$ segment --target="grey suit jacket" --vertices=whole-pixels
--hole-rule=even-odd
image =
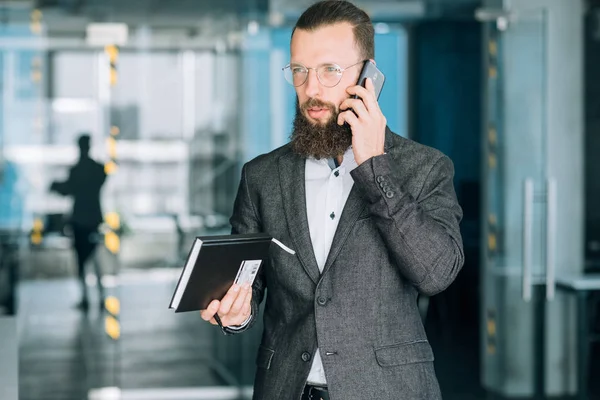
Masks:
[[[272,245],[269,258],[253,285],[252,311],[255,316],[267,288],[262,341],[258,353],[253,399],[282,400],[298,400],[305,384],[316,349],[320,349],[331,398],[335,400],[370,399],[385,400],[440,399],[441,395],[433,366],[434,357],[421,321],[416,302],[418,292],[433,295],[445,289],[456,277],[463,264],[463,253],[459,225],[462,215],[453,187],[453,163],[438,151],[398,136],[387,129],[385,141],[385,154],[364,162],[351,173],[355,182],[343,211],[323,272],[319,273],[310,238],[305,203],[305,160],[292,152],[289,144],[250,161],[244,167],[231,221],[233,233],[267,232],[295,250],[296,256]]]

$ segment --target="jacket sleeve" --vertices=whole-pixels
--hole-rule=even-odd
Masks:
[[[368,203],[371,216],[387,246],[390,256],[404,277],[410,281],[422,294],[431,295],[439,293],[449,286],[456,277],[464,262],[464,256],[459,226],[462,215],[462,210],[457,201],[453,185],[454,168],[450,159],[443,155],[434,162],[427,173],[416,199],[402,185],[391,166],[392,160],[389,153],[366,160],[351,173],[355,183],[361,188]]]
[[[66,196],[73,194],[74,180],[73,175],[74,177],[73,168],[70,168],[68,178],[64,181],[54,181],[51,185],[49,190],[54,191],[61,195]]]
[[[257,212],[251,198],[246,174],[247,165],[245,165],[242,170],[241,178],[230,222],[232,229],[232,234],[238,234],[257,233],[262,232],[262,226]],[[251,319],[241,326],[231,329],[226,327],[223,329],[224,333],[229,334],[241,333],[252,327],[259,313],[259,306],[263,299],[266,285],[266,280],[264,272],[266,266],[263,264],[258,273],[254,281],[252,288]]]

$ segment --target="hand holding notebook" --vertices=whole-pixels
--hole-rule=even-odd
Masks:
[[[267,234],[249,234],[197,237],[191,249],[169,307],[177,312],[194,311],[202,311],[202,318],[211,321],[214,316],[216,323],[226,326],[238,325],[244,322],[249,315],[249,307],[252,295],[251,287],[258,274],[262,264],[267,260],[271,242],[275,243],[286,251],[295,254],[294,252]],[[219,316],[224,317],[224,321],[220,320]],[[244,318],[238,321],[244,314]]]
[[[240,326],[248,320],[251,312],[251,304],[252,294],[251,285],[247,284],[242,285],[234,284],[227,293],[221,300],[213,300],[205,310],[201,310],[201,317],[206,321],[208,321],[214,325],[227,326]]]

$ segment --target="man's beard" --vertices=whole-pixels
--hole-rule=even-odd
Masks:
[[[345,153],[352,143],[352,135],[351,128],[345,124],[341,126],[337,124],[339,110],[331,103],[312,98],[307,101],[300,107],[298,99],[296,97],[296,111],[291,138],[292,147],[294,152],[306,158],[313,157],[317,159],[326,158],[334,158]],[[331,114],[330,118],[324,123],[310,121],[304,114],[308,109],[313,107],[327,108]]]

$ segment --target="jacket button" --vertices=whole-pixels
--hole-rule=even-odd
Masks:
[[[319,297],[317,300],[318,304],[322,306],[325,306],[327,302],[327,299],[324,297]]]
[[[310,361],[311,357],[311,354],[307,352],[303,352],[301,357],[304,362],[306,362]]]
[[[385,177],[383,176],[377,176],[376,179],[377,182],[380,183],[384,181],[385,181]]]

